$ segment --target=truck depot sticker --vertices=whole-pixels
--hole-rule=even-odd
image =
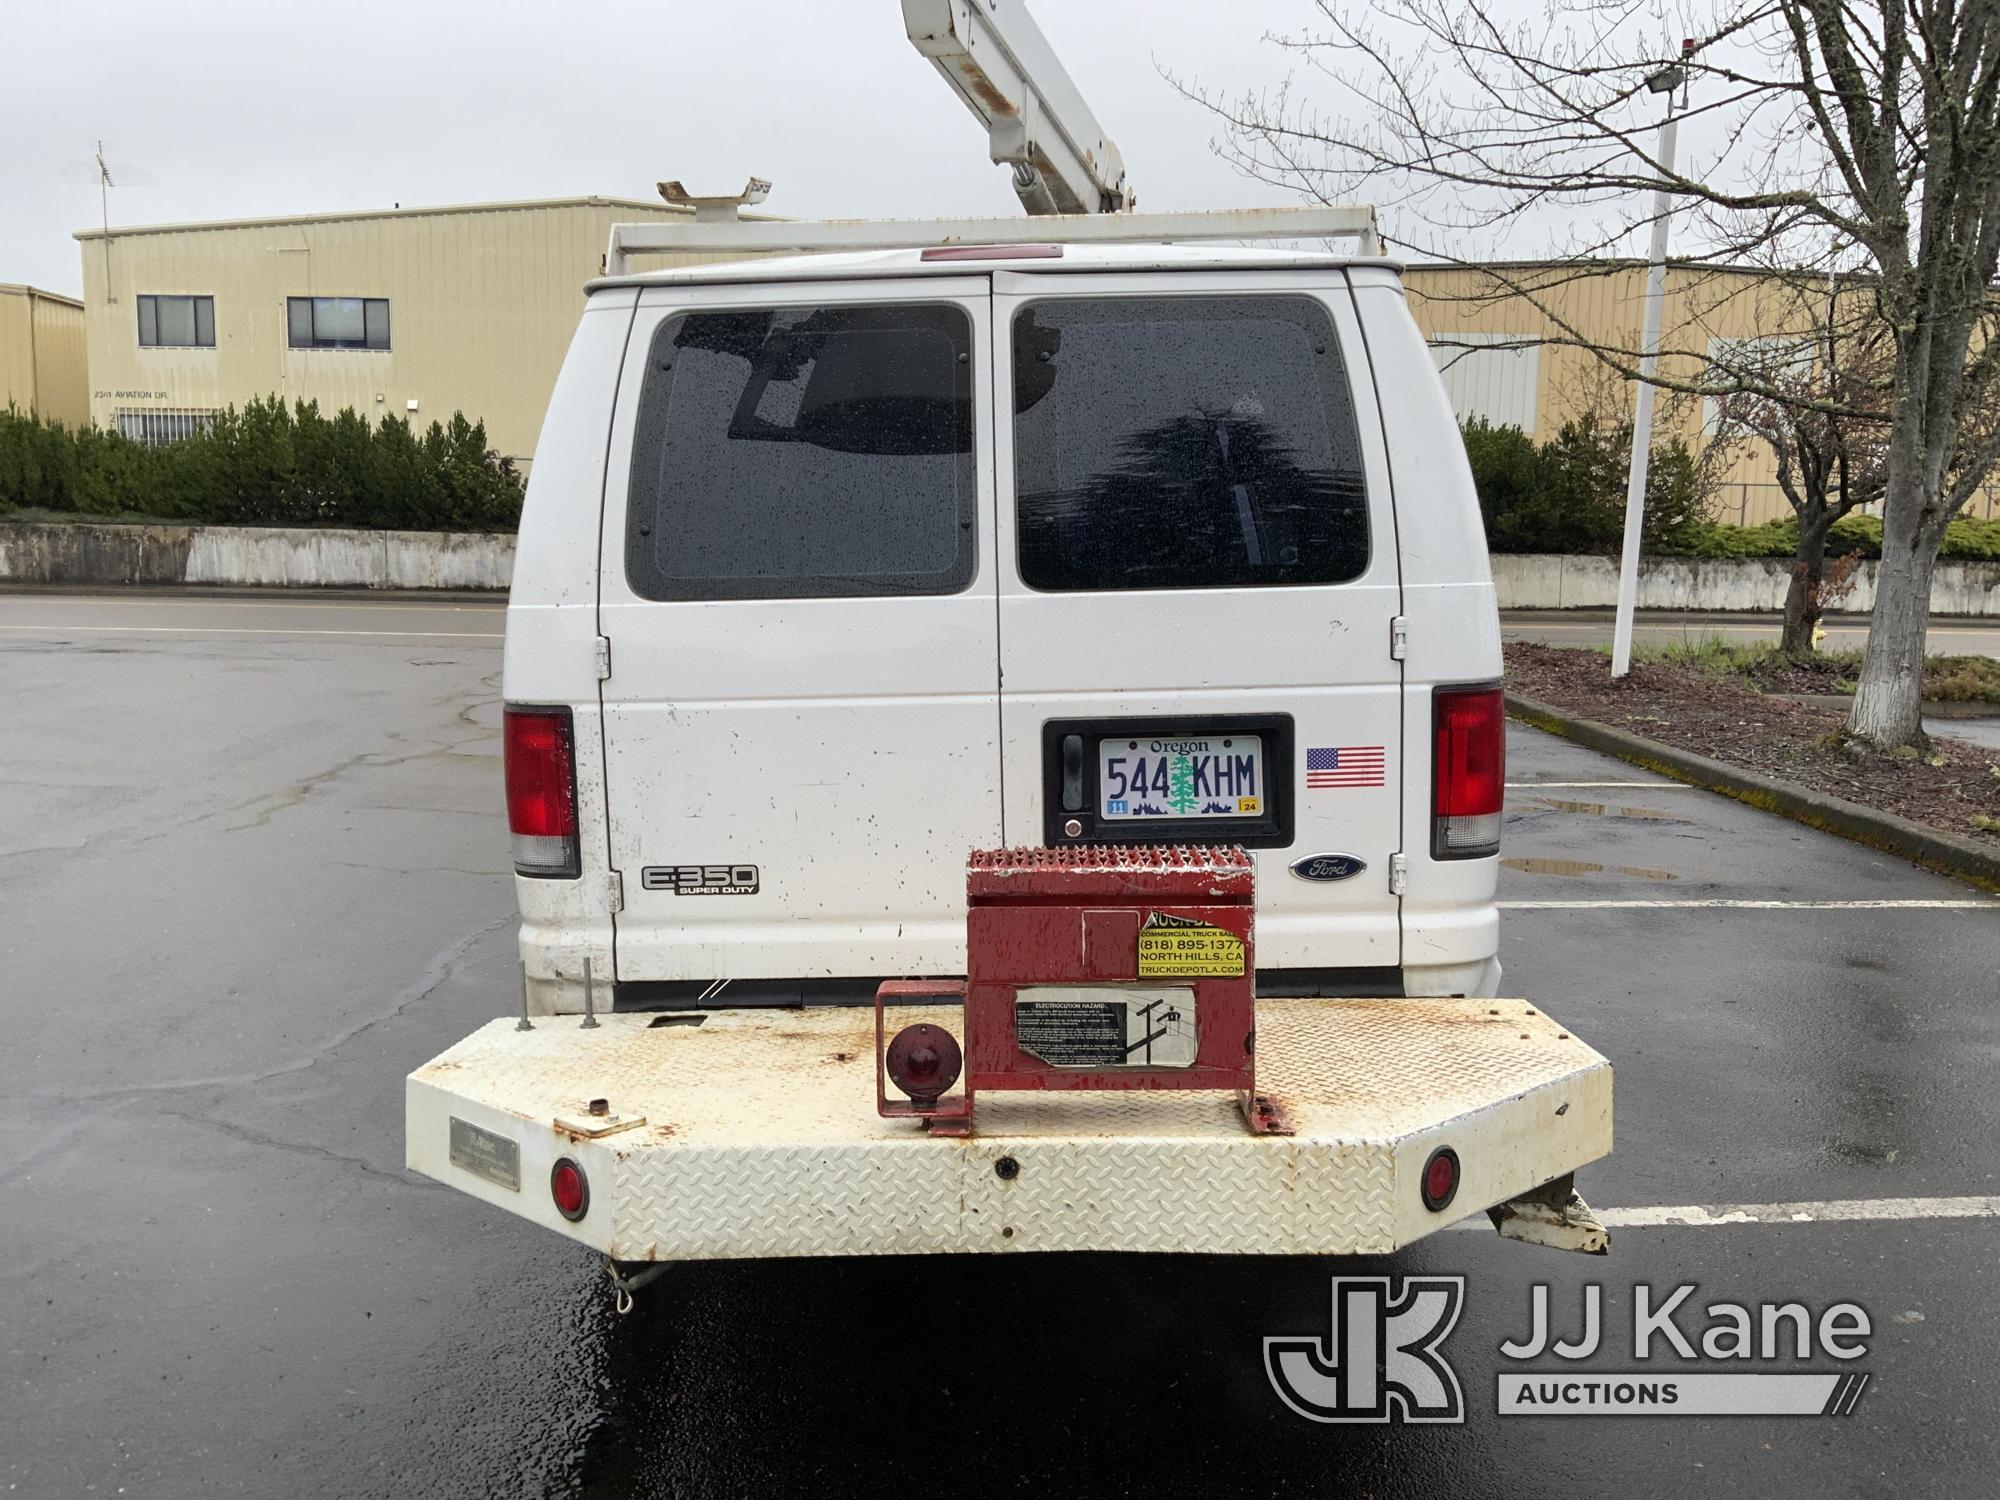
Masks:
[[[1197,1058],[1194,991],[1187,986],[1149,989],[1039,986],[1018,990],[1015,1003],[1015,1027],[1018,1046],[1052,1066],[1085,1068],[1190,1067]]]
[[[1245,971],[1245,947],[1241,938],[1225,929],[1187,918],[1155,912],[1149,913],[1138,937],[1136,971],[1139,978],[1196,977],[1241,977]]]

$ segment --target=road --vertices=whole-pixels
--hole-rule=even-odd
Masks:
[[[1433,1495],[1716,1493],[1773,1496],[1984,1493],[1999,1466],[2000,1209],[2000,906],[1894,860],[1518,728],[1512,733],[1503,950],[1510,992],[1537,997],[1618,1067],[1618,1151],[1582,1184],[1617,1227],[1606,1261],[1530,1250],[1480,1228],[1443,1233],[1390,1260],[1026,1257],[685,1265],[618,1318],[589,1254],[402,1170],[402,1076],[513,1001],[512,897],[498,787],[499,616],[490,604],[0,595],[0,1144],[0,1488],[17,1495],[749,1495],[941,1487],[955,1493]],[[1628,1369],[1632,1289],[1699,1282],[1694,1300],[1858,1302],[1872,1317],[1866,1398],[1848,1418],[1497,1418],[1498,1344],[1524,1334],[1537,1281],[1568,1332],[1587,1282],[1604,1286],[1607,1348],[1584,1369]],[[1281,1408],[1261,1370],[1264,1336],[1326,1332],[1330,1273],[1464,1275],[1467,1310],[1446,1347],[1466,1387],[1470,1427],[1319,1426]],[[1712,1209],[1704,1227],[1649,1223],[1690,1204]]]

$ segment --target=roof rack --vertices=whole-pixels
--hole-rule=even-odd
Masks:
[[[1381,254],[1374,209],[1370,205],[1167,213],[1109,213],[896,220],[746,220],[725,219],[613,224],[603,274],[613,277],[627,275],[629,255],[652,253],[760,253],[861,251],[968,245],[1124,243],[1170,243],[1194,241],[1354,238],[1359,255]]]

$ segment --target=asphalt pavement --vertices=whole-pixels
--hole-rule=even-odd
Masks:
[[[401,1169],[403,1075],[513,1002],[513,902],[499,792],[499,611],[492,603],[0,594],[0,1304],[0,1486],[19,1496],[670,1494],[981,1492],[1519,1496],[1525,1492],[1811,1496],[1989,1493],[2000,1464],[2000,1167],[2000,904],[1886,857],[1520,728],[1512,731],[1502,946],[1509,992],[1536,998],[1616,1064],[1619,1149],[1580,1183],[1614,1225],[1610,1258],[1560,1256],[1465,1228],[1373,1261],[1080,1256],[698,1264],[675,1268],[620,1318],[591,1254]],[[1573,1332],[1586,1284],[1601,1284],[1607,1345],[1580,1370],[1629,1370],[1633,1288],[1691,1283],[1690,1328],[1710,1301],[1856,1302],[1870,1314],[1865,1395],[1849,1417],[1497,1417],[1494,1386],[1541,1282],[1560,1331]],[[1330,1274],[1463,1275],[1466,1310],[1445,1347],[1466,1389],[1465,1426],[1322,1426],[1283,1408],[1262,1371],[1264,1337],[1327,1332]]]

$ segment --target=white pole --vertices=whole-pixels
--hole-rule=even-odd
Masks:
[[[1678,121],[1669,102],[1669,113],[1661,129],[1662,184],[1656,191],[1638,382],[1628,479],[1611,672],[1614,679],[1629,673],[1639,559],[1655,395],[1651,379],[1656,370],[1662,319],[1670,195],[1663,181],[1673,172]]]

